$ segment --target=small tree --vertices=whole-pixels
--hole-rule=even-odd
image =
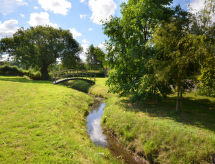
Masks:
[[[1,52],[6,52],[13,56],[15,60],[28,67],[34,67],[40,70],[42,75],[42,79],[46,80],[49,79],[48,71],[48,67],[52,64],[54,64],[58,58],[61,59],[64,64],[69,65],[69,64],[74,65],[79,58],[79,53],[81,49],[77,41],[73,38],[72,34],[68,31],[60,29],[54,29],[56,28],[45,26],[47,27],[39,26],[36,27],[31,27],[26,30],[22,28],[17,31],[11,38],[3,38],[0,42],[1,49],[0,47]]]
[[[160,79],[169,83],[169,85],[175,86],[176,92],[177,92],[176,111],[178,111],[181,109],[181,105],[182,95],[188,88],[192,88],[194,85],[196,74],[199,70],[200,66],[199,60],[201,55],[202,49],[204,42],[204,36],[197,36],[193,34],[189,34],[182,26],[182,24],[177,24],[177,22],[170,23],[165,23],[157,27],[154,34],[153,41],[154,47],[156,50],[156,55],[153,60],[154,64],[155,71],[156,69],[156,74]]]
[[[194,33],[198,35],[205,35],[204,46],[204,53],[201,58],[201,75],[199,78],[200,81],[199,92],[201,94],[209,96],[215,96],[215,48],[214,50],[215,44],[215,37],[214,39],[215,31],[215,22],[214,18],[215,12],[215,1],[213,0],[203,0],[204,2],[204,8],[200,11],[192,16],[192,33]]]
[[[100,69],[104,69],[105,55],[105,54],[99,47],[95,47],[92,45],[90,45],[90,46],[86,54],[87,54],[87,58],[86,60],[89,68],[92,69],[96,70]]]

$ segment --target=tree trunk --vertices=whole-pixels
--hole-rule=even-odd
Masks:
[[[179,105],[180,110],[182,110],[182,106],[183,94],[183,90],[181,88],[180,95],[180,107]]]
[[[44,66],[41,68],[42,80],[49,80],[48,67],[49,66]]]
[[[182,108],[182,100],[183,96],[182,98],[183,94],[183,91],[181,86],[179,85],[177,88],[177,95],[176,108],[176,112],[180,112]]]
[[[179,112],[179,94],[180,96],[179,92],[180,90],[178,86],[177,96],[176,105],[176,112]]]

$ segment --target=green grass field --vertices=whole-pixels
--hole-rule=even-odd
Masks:
[[[89,109],[88,106],[94,101],[91,97],[81,92],[59,85],[54,85],[49,82],[41,81],[34,81],[19,77],[0,76],[0,156],[0,163],[76,163],[116,163],[116,160],[112,158],[108,150],[95,146],[91,143],[86,131],[86,122],[85,115]]]
[[[93,99],[86,94],[61,85],[54,85],[49,82],[41,81],[34,81],[19,77],[6,77],[0,76],[0,163],[99,163],[118,163],[107,150],[93,145],[90,141],[87,135],[85,126],[86,122],[85,116],[89,109],[89,104],[92,104]],[[149,105],[138,105],[130,103],[128,98],[108,93],[108,89],[105,85],[106,78],[97,78],[95,86],[90,87],[89,85],[79,81],[75,81],[71,82],[71,86],[77,89],[99,96],[106,97],[106,106],[103,118],[103,127],[114,132],[121,142],[127,149],[147,158],[149,161],[153,161],[159,163],[168,163],[172,164],[177,163],[212,163],[212,157],[215,153],[215,98],[204,97],[191,93],[186,94],[183,103],[183,111],[179,114],[175,112],[175,96],[173,95],[163,100],[159,104]]]
[[[175,112],[175,107],[176,99],[174,95],[169,97],[158,104],[150,105],[137,105],[130,103],[129,99],[125,97],[119,97],[116,95],[105,93],[107,90],[107,86],[105,86],[105,79],[97,79],[97,84],[90,89],[91,93],[103,94],[103,97],[107,97],[105,112],[103,118],[103,123],[104,127],[113,131],[124,145],[133,152],[143,155],[150,161],[161,163],[179,164],[198,163],[212,163],[212,156],[215,155],[215,98],[213,98],[198,96],[194,93],[190,93],[186,94],[183,103],[183,111],[179,114]]]

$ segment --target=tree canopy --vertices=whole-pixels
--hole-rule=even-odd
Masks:
[[[177,103],[176,110],[178,111],[181,107],[180,101],[185,90],[192,89],[196,83],[196,76],[199,72],[200,64],[200,58],[202,51],[204,50],[200,48],[204,45],[204,36],[197,36],[186,31],[182,28],[174,23],[166,23],[161,25],[156,29],[154,34],[153,39],[154,48],[156,52],[153,61],[152,59],[155,73],[159,80],[163,81],[174,87],[174,88],[177,93]]]
[[[148,0],[129,0],[121,6],[121,11],[122,17],[114,17],[109,21],[104,24],[104,33],[108,36],[107,47],[108,52],[107,59],[109,65],[111,69],[107,83],[111,92],[118,93],[122,95],[130,95],[136,100],[150,98],[161,95],[165,96],[175,91],[178,92],[176,110],[180,108],[180,102],[183,93],[189,89],[191,90],[196,85],[197,78],[202,71],[205,75],[200,76],[200,81],[206,85],[215,86],[214,79],[215,76],[214,71],[214,23],[212,18],[214,11],[214,2],[210,0],[205,0],[205,7],[200,17],[182,9],[180,6],[170,7],[171,0],[160,1]],[[209,77],[210,81],[205,80]]]
[[[150,44],[153,33],[155,27],[158,22],[170,19],[174,12],[169,6],[173,0],[161,0],[157,1],[151,0],[128,0],[127,4],[123,4],[121,9],[122,17],[114,17],[108,22],[104,26],[104,33],[108,36],[109,40],[107,41],[108,49],[108,56],[107,56],[111,70],[107,84],[108,84],[112,92],[116,92],[122,94],[130,94],[135,95],[138,97],[143,97],[142,95],[147,96],[149,92],[154,93],[160,90],[162,93],[163,84],[157,83],[155,78],[153,74],[153,70],[149,63],[150,59],[153,55],[153,49]]]
[[[72,35],[69,31],[60,29],[56,29],[52,27],[36,26],[38,27],[31,27],[27,29],[20,28],[11,38],[3,38],[0,43],[1,47],[0,50],[9,54],[15,58],[13,59],[21,63],[27,67],[33,67],[37,68],[41,71],[42,75],[42,79],[49,79],[48,71],[48,67],[56,62],[57,59],[61,59],[62,63],[67,66],[76,65],[77,62],[80,61],[79,54],[82,50],[78,42],[74,39]]]

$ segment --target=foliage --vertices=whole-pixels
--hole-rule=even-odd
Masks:
[[[156,51],[156,56],[152,60],[153,65],[157,76],[161,81],[166,81],[168,84],[173,86],[178,93],[178,97],[176,107],[177,112],[180,107],[180,101],[184,92],[189,89],[190,91],[194,87],[196,79],[195,76],[199,72],[200,68],[200,58],[202,54],[204,45],[204,36],[199,36],[189,33],[187,29],[189,26],[185,17],[184,23],[181,17],[179,22],[175,21],[175,20],[171,23],[164,23],[158,26],[154,33],[153,40],[153,44]]]
[[[90,45],[86,54],[87,55],[87,59],[86,59],[88,67],[90,67],[87,69],[94,70],[104,69],[105,61],[105,54],[99,47],[95,47],[92,45]]]
[[[24,70],[20,69],[17,67],[15,66],[3,65],[1,66],[0,67],[0,75],[4,75],[17,76],[23,76],[25,74]]]
[[[122,95],[132,95],[134,101],[147,100],[154,98],[156,100],[159,95],[165,96],[172,93],[172,89],[178,92],[178,97],[176,105],[176,110],[180,110],[182,95],[185,91],[190,90],[196,85],[197,80],[196,75],[200,73],[201,67],[202,65],[210,55],[206,55],[206,49],[211,49],[211,54],[213,50],[212,48],[215,42],[210,41],[213,38],[209,31],[208,36],[201,33],[195,33],[194,24],[191,19],[192,18],[191,13],[183,10],[178,5],[174,8],[167,8],[171,1],[130,1],[122,6],[122,18],[115,17],[104,25],[104,32],[109,38],[107,43],[108,47],[108,62],[112,70],[109,73],[109,78],[107,82],[110,88],[110,91]],[[210,42],[211,43],[205,44],[209,38]]]
[[[81,80],[71,80],[67,82],[66,81],[65,85],[72,88],[82,92],[88,93],[89,89],[91,86],[92,85],[88,82]]]
[[[215,62],[213,65],[211,65],[208,67],[202,69],[201,75],[199,79],[201,83],[200,84],[199,89],[198,87],[198,92],[200,95],[204,95],[208,96],[215,97],[215,68],[214,70],[215,66]]]
[[[140,1],[129,0],[127,3],[122,5],[121,14],[122,12],[122,18],[116,17],[113,18],[108,22],[104,25],[104,33],[110,38],[107,42],[107,46],[108,54],[107,59],[111,69],[112,69],[109,73],[109,78],[107,82],[110,88],[110,91],[124,95],[134,95],[138,97],[142,97],[146,95],[162,94],[166,95],[169,90],[162,90],[159,88],[160,84],[154,76],[153,70],[149,62],[153,56],[154,50],[150,45],[150,41],[152,37],[154,29],[157,23],[164,20],[168,20],[173,13],[172,9],[168,7],[173,0],[158,1],[148,0],[138,0]],[[161,84],[162,86],[166,86],[165,84]]]
[[[0,75],[15,76],[23,76],[25,75],[29,77],[34,80],[40,80],[41,78],[41,73],[38,71],[32,70],[34,69],[24,70],[23,69],[16,67],[18,66],[3,65],[1,66],[0,67]]]
[[[52,27],[36,26],[38,27],[31,27],[26,30],[22,28],[17,31],[11,38],[5,38],[1,39],[0,46],[1,52],[5,52],[13,56],[15,60],[19,62],[23,65],[29,68],[30,67],[38,68],[42,74],[42,79],[48,79],[48,67],[52,64],[56,63],[56,59],[60,58],[65,66],[70,65],[74,66],[79,60],[78,54],[81,50],[79,44],[73,38],[71,32],[60,29],[56,29]]]
[[[193,32],[198,33],[202,35],[204,34],[205,35],[204,46],[204,54],[202,55],[201,62],[201,74],[199,79],[200,83],[198,90],[198,93],[202,95],[213,96],[215,96],[215,74],[214,70],[215,64],[215,50],[214,52],[215,40],[214,36],[215,34],[215,25],[214,21],[215,7],[215,1],[211,0],[205,0],[205,5],[203,10],[199,11],[193,18],[193,24],[192,28]]]

